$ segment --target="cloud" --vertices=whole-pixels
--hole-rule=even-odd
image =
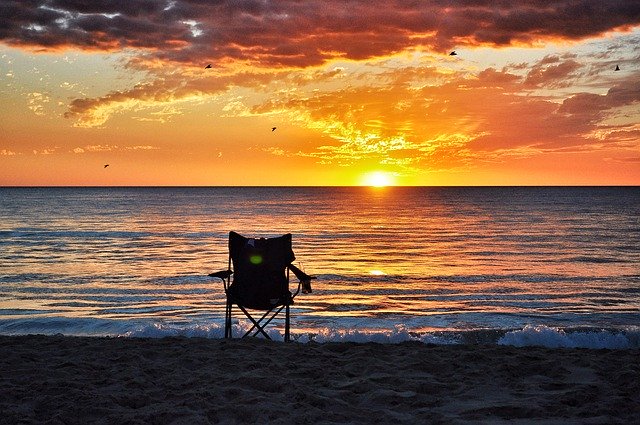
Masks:
[[[612,158],[608,159],[608,160],[616,162],[625,163],[640,163],[640,156],[637,156],[633,157],[628,157],[616,158]]]
[[[640,103],[640,86],[637,81],[627,80],[626,82],[616,85],[608,90],[606,94],[602,95],[590,93],[580,93],[570,97],[565,100],[559,110],[560,113],[569,115],[582,117],[585,121],[592,122],[602,119],[603,115],[609,110],[618,107]]]
[[[165,72],[160,75],[151,82],[141,83],[128,90],[116,90],[96,98],[82,98],[72,100],[64,117],[76,120],[75,125],[79,127],[101,127],[112,115],[131,109],[141,110],[157,108],[158,112],[152,112],[150,117],[134,117],[141,121],[148,120],[166,122],[170,117],[181,113],[180,109],[167,107],[168,103],[174,104],[180,102],[200,102],[204,96],[218,94],[226,91],[231,87],[260,87],[274,80],[286,78],[287,73],[274,72],[242,72],[232,75],[225,75],[217,77],[201,77],[185,78],[181,73]],[[230,109],[242,108],[240,104],[229,105]]]
[[[135,150],[133,151],[142,150],[157,150],[161,148],[149,145],[137,145],[135,146],[128,146],[123,148],[126,150]]]
[[[32,150],[32,153],[35,155],[51,155],[55,153],[58,148],[59,147],[55,147],[53,148],[48,148],[36,150],[37,149]]]
[[[531,3],[479,0],[456,2],[436,0],[422,2],[357,0],[348,2],[247,0],[230,2],[132,0],[125,2],[62,0],[29,0],[0,2],[0,43],[36,50],[76,49],[94,51],[127,51],[129,68],[150,71],[150,80],[126,90],[113,91],[98,97],[72,99],[65,115],[81,127],[101,127],[112,115],[131,110],[156,110],[148,115],[136,115],[136,120],[164,122],[180,113],[180,109],[162,110],[168,103],[198,101],[202,96],[219,94],[233,87],[257,87],[278,80],[297,86],[344,78],[346,73],[340,68],[319,71],[318,67],[334,59],[373,60],[404,51],[419,50],[443,53],[455,46],[499,46],[531,44],[552,40],[577,40],[599,36],[609,31],[627,29],[640,25],[640,3],[634,0],[542,0]],[[530,88],[565,88],[580,71],[580,64],[572,57],[549,56],[529,70],[524,85]],[[29,99],[29,107],[37,114],[44,114],[45,97]],[[246,105],[239,101],[228,105],[228,113],[247,112]],[[214,63],[214,70],[203,70],[204,63]],[[398,99],[395,106],[402,109],[402,100]],[[308,72],[294,73],[308,67]],[[502,72],[502,78],[513,78]]]
[[[116,145],[110,145],[87,145],[86,146],[74,148],[70,151],[76,154],[80,154],[98,152],[123,151],[155,150],[160,149],[160,148],[154,146],[148,145],[144,145],[126,146],[120,147]]]
[[[50,97],[48,94],[37,92],[32,92],[27,94],[27,104],[29,109],[36,115],[42,116],[45,115],[45,105],[51,101]]]
[[[541,96],[523,95],[522,90],[531,76],[530,72],[522,76],[489,68],[472,75],[467,73],[441,74],[434,70],[402,69],[376,76],[381,84],[344,88],[340,90],[301,95],[293,93],[287,98],[272,99],[252,108],[252,114],[265,114],[277,111],[284,113],[293,121],[330,137],[330,142],[293,150],[282,147],[271,147],[269,152],[282,156],[298,156],[314,158],[320,163],[329,163],[346,166],[362,162],[392,165],[405,170],[450,169],[480,162],[500,162],[512,157],[525,158],[547,152],[587,152],[599,150],[606,146],[615,146],[633,151],[639,149],[637,125],[606,124],[606,120],[616,116],[616,111],[636,105],[640,100],[640,92],[634,81],[638,75],[631,75],[603,95],[580,93],[567,97],[561,103]],[[555,83],[570,74],[564,71],[552,76],[542,76],[535,85]],[[567,61],[546,59],[542,61],[550,67]],[[629,120],[637,122],[638,113],[630,112]],[[540,69],[540,64],[534,64],[531,69]],[[431,80],[423,79],[431,72]]]
[[[442,52],[454,46],[534,44],[550,40],[578,40],[599,36],[609,31],[628,29],[640,25],[640,4],[635,0],[541,0],[527,3],[483,0],[453,2],[438,0],[421,2],[360,0],[347,2],[331,2],[312,0],[205,2],[194,0],[175,0],[167,2],[144,0],[82,2],[75,0],[29,0],[1,2],[0,7],[0,40],[7,44],[37,49],[76,49],[110,51],[125,49],[138,49],[149,57],[197,66],[210,62],[221,65],[233,61],[273,67],[305,67],[318,65],[335,58],[359,60],[383,56],[411,49],[423,49]]]
[[[502,99],[496,99],[500,92],[514,90],[519,76],[487,69],[471,79],[462,75],[451,75],[444,81],[446,75],[429,68],[404,68],[373,77],[380,85],[367,85],[301,96],[293,95],[287,99],[270,100],[251,109],[254,114],[284,111],[290,119],[330,137],[332,142],[294,152],[273,148],[271,153],[288,156],[295,155],[314,158],[320,163],[329,163],[346,166],[359,162],[367,162],[394,166],[406,170],[414,170],[420,167],[434,169],[458,167],[468,163],[472,156],[465,146],[486,131],[481,128],[488,104],[497,105]],[[494,100],[488,103],[485,96]],[[418,81],[422,86],[415,86]]]
[[[79,154],[91,152],[102,152],[109,151],[118,150],[118,146],[114,145],[87,145],[83,147],[77,147],[72,150],[73,153]]]
[[[196,94],[197,90],[184,87],[182,81],[174,78],[171,82],[164,79],[157,79],[150,83],[141,83],[128,90],[120,91],[113,91],[103,96],[96,98],[82,98],[72,100],[64,117],[76,119],[76,126],[83,127],[92,127],[101,126],[115,113],[137,107],[161,107],[176,100],[182,100],[190,95]]]
[[[149,79],[128,89],[113,90],[100,96],[72,99],[65,115],[81,127],[102,127],[113,115],[134,109],[136,120],[165,122],[183,112],[178,102],[194,102],[241,87],[253,89],[254,97],[232,95],[221,113],[225,116],[280,114],[325,136],[323,142],[293,150],[288,145],[265,148],[274,155],[311,157],[322,163],[345,165],[364,160],[404,168],[451,168],[477,161],[499,161],[511,156],[526,157],[546,151],[589,150],[613,144],[637,150],[638,128],[610,121],[620,109],[637,105],[639,98],[637,67],[628,58],[623,71],[601,83],[605,71],[611,74],[615,50],[607,50],[599,63],[587,65],[576,55],[548,55],[538,62],[511,64],[501,70],[465,68],[423,65],[397,69],[383,62],[388,55],[416,51],[442,54],[462,47],[539,45],[549,41],[576,41],[600,36],[612,31],[627,31],[640,25],[640,3],[635,0],[542,0],[527,2],[476,0],[452,1],[436,0],[422,2],[359,0],[341,2],[280,0],[272,1],[130,0],[126,2],[63,0],[29,0],[0,2],[0,43],[38,51],[70,49],[93,51],[127,51],[129,69],[148,71]],[[35,92],[26,100],[34,113],[42,114],[49,95]],[[108,149],[135,149],[96,145],[77,147],[72,152],[83,153]],[[357,60],[375,64],[359,74],[347,65]],[[572,87],[571,93],[557,90],[553,98],[544,90]],[[203,70],[206,63],[213,63],[212,70]],[[598,85],[579,88],[599,79]],[[339,59],[342,69],[330,61]],[[318,91],[304,90],[311,85]]]
[[[575,72],[581,68],[580,63],[573,59],[563,60],[557,56],[549,55],[544,58],[530,69],[524,82],[524,84],[537,87],[556,88],[561,88],[570,87],[577,76]]]

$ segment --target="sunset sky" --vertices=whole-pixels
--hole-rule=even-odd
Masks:
[[[640,185],[640,0],[443,1],[145,0],[109,1],[52,0],[0,1],[0,185],[353,185],[368,184],[432,185]]]

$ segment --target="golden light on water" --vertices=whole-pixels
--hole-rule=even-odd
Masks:
[[[382,276],[386,275],[386,273],[380,270],[372,270],[368,273],[371,275],[378,276]]]

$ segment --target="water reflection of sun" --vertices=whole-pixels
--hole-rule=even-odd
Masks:
[[[363,185],[375,187],[383,187],[390,186],[394,184],[393,177],[391,174],[383,172],[375,171],[377,172],[371,172],[364,175],[362,181],[363,181]]]

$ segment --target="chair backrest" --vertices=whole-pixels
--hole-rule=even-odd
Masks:
[[[230,259],[233,263],[233,281],[229,288],[230,294],[234,302],[252,309],[268,310],[276,306],[290,302],[291,293],[289,292],[287,266],[291,264],[295,259],[292,247],[292,234],[286,234],[280,237],[255,239],[245,237],[235,232],[229,232],[229,251]]]

